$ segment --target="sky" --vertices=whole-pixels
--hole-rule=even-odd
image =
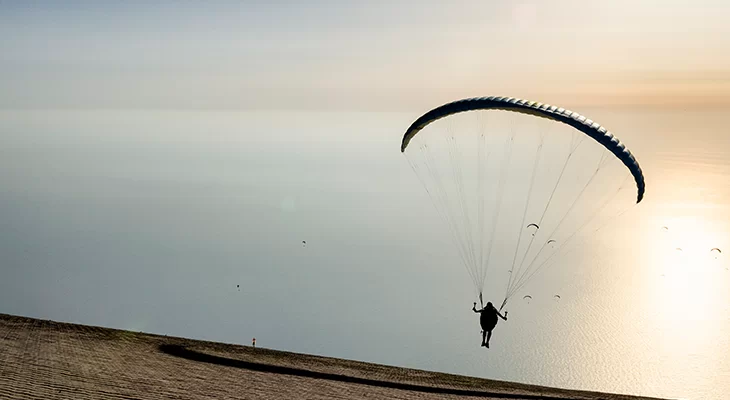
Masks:
[[[0,108],[343,109],[379,111],[419,109],[457,97],[509,94],[564,104],[617,105],[695,105],[726,104],[730,96],[730,29],[727,25],[730,7],[721,0],[689,1],[486,1],[379,1],[366,3],[319,1],[166,2],[0,2]]]

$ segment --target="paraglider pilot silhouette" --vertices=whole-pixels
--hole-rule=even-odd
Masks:
[[[503,315],[495,308],[491,302],[488,302],[486,306],[478,311],[476,308],[476,302],[474,302],[472,310],[476,313],[480,313],[480,323],[482,330],[482,342],[481,346],[489,348],[489,343],[492,334],[492,330],[496,327],[499,317],[506,321],[507,319],[507,311]]]
[[[492,332],[500,318],[507,319],[501,312],[509,300],[516,295],[542,271],[559,262],[569,241],[580,232],[596,231],[595,221],[606,220],[617,206],[627,211],[630,199],[622,194],[631,195],[629,177],[633,177],[637,204],[642,201],[646,187],[643,171],[633,154],[613,133],[593,120],[565,108],[512,97],[487,96],[456,100],[431,109],[412,122],[402,137],[400,148],[451,235],[461,262],[469,274],[476,293],[481,294],[488,278],[492,287],[505,280],[505,296],[499,309],[479,298],[480,310],[474,304],[473,311],[480,314],[484,347],[488,347]],[[531,195],[543,191],[551,195]],[[526,200],[517,199],[524,193]]]

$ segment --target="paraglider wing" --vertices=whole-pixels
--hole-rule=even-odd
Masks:
[[[719,248],[714,248],[710,250],[712,251],[711,252],[723,253],[722,252]]]
[[[553,265],[590,231],[622,214],[613,207],[634,203],[626,194],[638,203],[643,199],[645,188],[643,172],[631,152],[607,129],[580,114],[555,106],[513,98],[491,96],[459,100],[435,108],[416,119],[403,134],[400,148],[421,183],[453,239],[456,252],[474,284],[475,293],[482,302],[482,293],[489,274],[506,278],[505,296],[500,309],[544,268]]]
[[[529,299],[527,298],[532,299],[532,296],[528,295],[526,295],[522,298],[525,299]]]
[[[418,118],[407,130],[402,139],[401,152],[405,151],[412,138],[427,125],[435,121],[453,114],[476,110],[486,110],[490,109],[510,111],[538,116],[567,124],[582,132],[597,141],[617,157],[630,171],[634,178],[637,188],[637,204],[643,199],[645,188],[645,180],[640,166],[629,150],[609,131],[597,123],[579,114],[566,109],[542,103],[509,97],[491,96],[485,97],[464,99],[445,104],[430,111]]]

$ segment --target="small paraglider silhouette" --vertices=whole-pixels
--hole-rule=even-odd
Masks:
[[[681,249],[683,248],[678,247],[675,249],[680,252],[684,251]]]
[[[531,299],[532,301],[532,296],[528,295],[525,295],[523,298],[524,301],[525,299],[528,303],[528,305]]]
[[[669,230],[670,229],[666,226],[664,226],[661,228],[663,232],[668,232]]]
[[[557,301],[557,300],[561,299],[561,296],[557,294],[556,293],[553,297],[553,299]]]
[[[239,291],[240,291],[240,285],[237,284],[236,286]]]
[[[303,240],[302,243],[302,247],[306,247],[306,243],[307,245],[306,241]]]
[[[533,223],[532,223],[528,225],[527,224],[526,228],[535,227],[535,231],[531,233],[532,236],[536,236],[535,235],[538,229],[539,231],[539,226],[537,224]]]
[[[719,248],[712,248],[710,251],[711,254],[713,255],[714,259],[717,259],[722,252]]]

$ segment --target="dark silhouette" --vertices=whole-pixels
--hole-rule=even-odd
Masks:
[[[504,316],[495,308],[491,302],[488,302],[486,306],[478,311],[476,308],[476,302],[474,302],[472,310],[476,313],[480,313],[480,323],[482,330],[482,342],[481,346],[489,348],[489,343],[492,334],[492,330],[496,327],[499,317],[506,321],[507,319],[507,311]]]

